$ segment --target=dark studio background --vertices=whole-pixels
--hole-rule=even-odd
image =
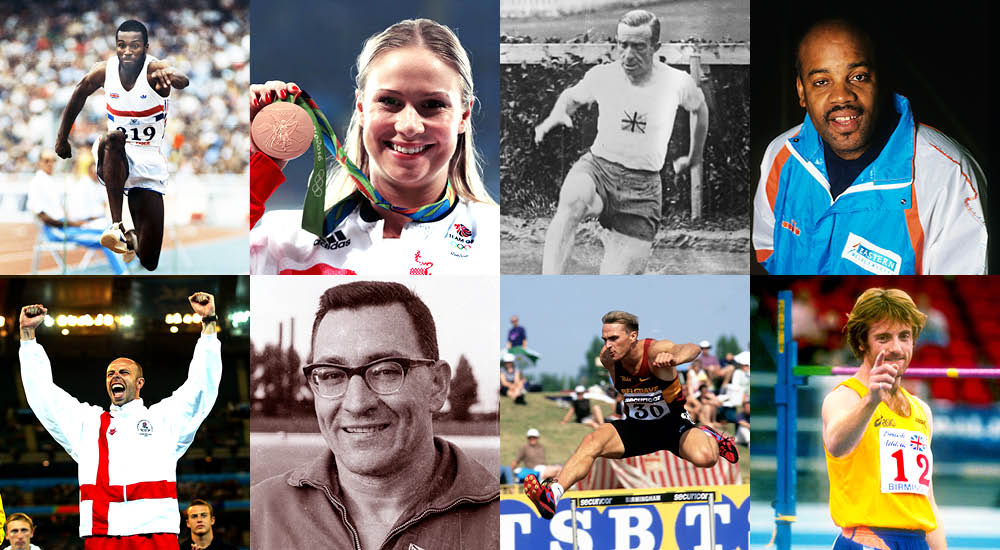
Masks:
[[[990,85],[992,68],[991,5],[985,2],[950,2],[946,7],[930,9],[910,2],[853,2],[815,5],[783,1],[779,2],[756,2],[752,10],[752,56],[751,163],[750,202],[760,179],[760,163],[767,146],[778,134],[804,121],[805,109],[799,106],[795,85],[795,50],[798,38],[812,22],[828,17],[840,17],[852,20],[869,32],[875,41],[879,57],[878,75],[882,91],[896,91],[909,99],[917,121],[937,128],[964,146],[982,167],[988,182],[995,177],[991,133],[994,117],[992,106],[996,96]],[[997,247],[991,242],[997,237],[994,192],[988,192],[985,207],[991,240],[989,256],[991,273],[1000,269]],[[766,274],[756,263],[751,252],[751,274]]]

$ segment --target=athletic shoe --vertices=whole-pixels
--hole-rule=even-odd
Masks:
[[[123,260],[126,264],[130,263],[135,259],[136,255],[135,249],[136,247],[136,239],[134,231],[130,231],[125,233],[126,244],[128,249],[127,251],[123,253]]]
[[[722,435],[710,427],[702,425],[696,427],[715,438],[718,443],[719,451],[719,455],[729,462],[734,464],[738,462],[739,458],[738,451],[733,439],[731,436]]]
[[[116,253],[123,254],[128,251],[127,241],[125,238],[123,227],[121,221],[113,224],[102,233],[100,240],[100,244]]]
[[[527,496],[535,506],[537,510],[543,519],[550,520],[555,513],[556,505],[554,496],[550,487],[551,479],[547,479],[540,483],[535,475],[529,474],[524,480],[524,489]]]

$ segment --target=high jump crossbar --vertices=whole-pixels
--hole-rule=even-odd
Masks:
[[[992,368],[965,368],[943,367],[915,367],[906,369],[904,376],[908,378],[1000,378],[1000,369]],[[854,375],[858,367],[838,366],[807,366],[795,365],[793,369],[794,376],[809,376]]]
[[[715,549],[715,525],[714,504],[716,500],[716,491],[684,491],[634,495],[614,495],[590,497],[576,497],[571,499],[571,518],[573,541],[573,549],[578,550],[576,513],[579,507],[615,506],[626,505],[645,505],[678,502],[682,503],[693,502],[708,502],[707,520],[709,525],[709,549]]]

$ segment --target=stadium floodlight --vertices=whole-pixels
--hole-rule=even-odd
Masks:
[[[176,325],[172,325],[170,328],[170,332],[173,333],[177,334],[179,330],[177,326]]]
[[[63,314],[60,314],[56,319],[56,323],[59,327],[63,327],[67,326],[68,322],[67,316]]]
[[[44,323],[46,327],[52,327],[55,323],[55,319],[53,319],[50,315],[46,314],[44,318]]]
[[[129,327],[133,326],[134,322],[134,317],[130,314],[126,314],[119,317],[119,325],[125,327]]]

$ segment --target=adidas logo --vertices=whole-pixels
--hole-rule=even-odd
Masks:
[[[328,239],[319,238],[314,241],[314,246],[320,246],[329,250],[335,250],[349,246],[351,244],[351,240],[345,236],[341,230],[337,230],[332,233]]]

